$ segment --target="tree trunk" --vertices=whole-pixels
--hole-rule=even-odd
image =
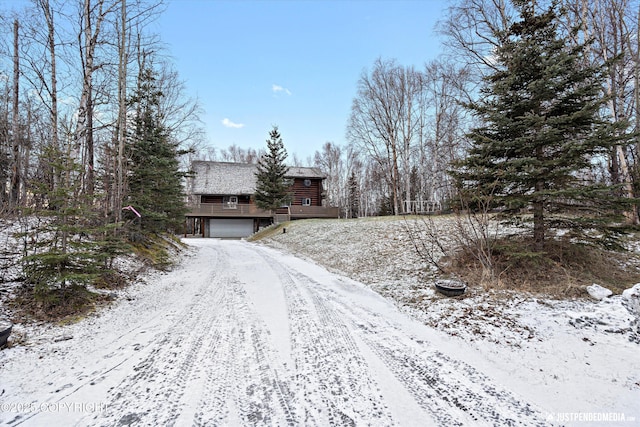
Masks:
[[[54,17],[48,0],[40,0],[39,5],[44,14],[47,25],[48,36],[47,43],[47,47],[49,51],[51,68],[50,81],[50,89],[49,93],[51,98],[50,112],[51,141],[50,146],[57,150],[61,148],[59,143],[58,122],[57,93],[57,71],[56,60],[55,37],[55,32]],[[52,178],[50,191],[54,189],[59,180],[58,174],[54,172]]]
[[[59,148],[58,120],[57,95],[57,73],[56,60],[55,37],[55,29],[53,16],[47,0],[46,5],[49,37],[48,38],[50,56],[51,68],[51,117],[52,143],[54,147]]]
[[[14,46],[14,54],[13,63],[14,67],[13,84],[13,105],[12,128],[12,162],[11,173],[10,196],[9,208],[14,208],[19,205],[22,168],[21,161],[20,138],[19,113],[19,72],[20,74],[18,43],[19,23],[16,19],[13,26]]]
[[[640,134],[637,132],[640,132],[640,6],[639,4],[636,25],[636,43],[634,67],[634,78],[635,118],[636,146],[636,152],[640,152]],[[634,213],[637,222],[640,222],[640,215],[638,211],[638,205],[634,204]],[[635,166],[636,170],[635,177],[640,176],[640,165],[636,162]],[[632,50],[630,46],[630,51]]]
[[[399,199],[398,195],[399,189],[399,170],[398,165],[397,144],[395,141],[392,145],[392,159],[393,163],[392,168],[392,177],[393,195],[394,215],[399,215]]]
[[[10,170],[11,164],[9,155],[11,148],[11,140],[9,131],[5,128],[0,131],[0,161],[7,162],[1,165],[2,169],[0,172],[0,213],[2,213],[8,208],[10,183],[7,178],[10,178]],[[8,126],[10,119],[9,113],[11,109],[10,106],[11,95],[10,91],[10,87],[7,83],[2,94],[3,104],[1,120]]]
[[[95,54],[102,23],[106,15],[103,12],[104,0],[98,0],[98,9],[95,24],[92,21],[92,9],[91,0],[84,0],[83,16],[84,26],[83,30],[84,40],[83,84],[78,123],[77,138],[80,143],[84,142],[84,146],[86,151],[86,162],[85,171],[86,181],[84,186],[85,190],[88,195],[93,195],[95,186],[94,161],[94,141],[93,116],[94,112],[93,99],[93,73],[95,69]]]
[[[634,193],[633,184],[630,172],[624,151],[622,146],[618,145],[616,147],[616,156],[619,160],[618,161],[620,168],[621,175],[623,182],[623,187],[625,192],[625,196],[629,198],[634,198]],[[626,220],[631,224],[638,225],[638,214],[637,207],[638,206],[634,205],[629,212],[625,212]]]
[[[532,203],[533,207],[534,223],[534,249],[536,252],[540,252],[544,250],[545,233],[544,214],[544,202],[541,196],[537,196]],[[536,182],[535,186],[536,192],[541,192],[544,187],[544,182]]]
[[[92,157],[93,147],[93,142],[90,136],[92,132],[89,123],[93,113],[91,100],[92,96],[92,84],[93,56],[94,50],[92,44],[91,11],[91,0],[84,0],[83,15],[84,48],[83,69],[83,83],[78,116],[77,141],[77,148],[82,151],[86,150],[87,162],[89,157]],[[83,186],[87,194],[92,194],[91,188],[92,188],[90,172],[91,172],[92,166],[88,161],[86,167],[83,163],[83,168],[89,170],[83,170],[83,175],[86,179]],[[82,56],[82,45],[80,55]]]
[[[534,250],[537,252],[541,252],[544,250],[545,236],[544,209],[544,199],[541,193],[544,191],[545,181],[536,181],[534,188],[534,195],[532,205],[533,209],[534,233]],[[536,158],[539,160],[543,160],[544,155],[542,147],[536,147]]]
[[[126,1],[122,1],[121,6],[121,19],[118,72],[118,104],[117,137],[116,178],[115,186],[114,212],[117,223],[121,220],[123,198],[125,194],[125,173],[124,168],[125,164],[124,155],[126,128],[126,90],[127,68],[127,29],[126,25],[127,17],[127,12]]]
[[[27,110],[26,133],[26,142],[23,146],[23,169],[25,172],[24,178],[26,179],[26,171],[28,171],[30,167],[30,160],[32,144],[33,139],[31,132],[33,119],[32,114],[32,108],[30,104]],[[27,204],[27,185],[23,185],[22,188],[21,199],[23,204]]]

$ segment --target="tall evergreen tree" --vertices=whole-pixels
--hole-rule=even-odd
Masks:
[[[512,218],[529,209],[533,211],[534,250],[543,251],[547,230],[558,227],[567,228],[581,234],[590,229],[598,228],[606,232],[621,201],[607,184],[594,182],[591,161],[595,156],[604,155],[617,143],[614,125],[600,118],[599,114],[604,101],[600,94],[604,68],[592,68],[583,60],[584,46],[568,47],[559,34],[556,4],[539,13],[533,1],[513,0],[520,11],[520,21],[513,24],[506,33],[497,35],[502,42],[494,55],[498,70],[486,78],[479,101],[467,105],[484,124],[468,135],[472,145],[466,158],[459,162],[453,174],[461,190],[481,205],[499,207]]]
[[[178,144],[171,141],[169,133],[163,125],[158,111],[162,94],[157,88],[152,70],[145,70],[142,74],[140,88],[132,100],[136,105],[137,114],[130,139],[131,150],[130,161],[130,172],[127,202],[142,215],[140,219],[143,230],[154,233],[168,232],[176,232],[183,226],[186,209],[184,190],[182,182],[187,173],[181,171],[178,156],[184,153],[178,149]]]
[[[289,169],[285,163],[287,157],[287,153],[277,126],[274,126],[270,133],[267,141],[267,151],[259,160],[257,166],[256,178],[257,182],[254,197],[255,202],[258,207],[262,209],[269,210],[273,212],[278,208],[285,205],[291,201],[291,183],[286,177]]]

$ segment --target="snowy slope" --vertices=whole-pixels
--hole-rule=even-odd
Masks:
[[[638,312],[635,317],[625,307],[621,295],[600,300],[582,299],[561,301],[507,292],[489,292],[472,285],[466,298],[454,300],[435,293],[431,284],[432,274],[411,248],[404,219],[372,218],[353,220],[325,220],[295,222],[288,224],[286,234],[276,234],[261,242],[316,262],[335,272],[358,280],[393,301],[404,312],[452,338],[450,344],[465,350],[455,354],[463,360],[485,369],[503,384],[544,408],[552,419],[566,425],[619,425],[615,422],[601,420],[606,417],[620,421],[620,425],[640,425],[640,346],[637,333]]]

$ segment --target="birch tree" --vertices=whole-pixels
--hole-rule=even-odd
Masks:
[[[476,77],[478,82],[482,76],[496,70],[494,55],[499,45],[499,39],[497,35],[503,33],[510,26],[514,19],[514,8],[509,0],[459,0],[452,3],[448,9],[445,18],[438,23],[438,31],[445,36],[444,44],[446,51],[445,55],[455,61],[465,63]]]
[[[8,183],[10,175],[9,147],[10,145],[9,120],[9,85],[6,78],[2,78],[0,82],[3,85],[2,90],[0,109],[0,213],[4,214],[8,208]]]
[[[634,2],[627,0],[599,0],[595,2],[589,2],[585,0],[564,0],[564,7],[568,12],[564,23],[567,33],[573,35],[570,39],[574,45],[583,41],[592,41],[585,52],[585,59],[592,65],[609,63],[607,77],[602,86],[603,96],[607,98],[606,109],[611,121],[618,123],[627,123],[628,127],[620,127],[620,136],[633,131],[633,123],[637,124],[638,84],[638,44],[637,37],[639,29]],[[632,168],[632,151],[636,146],[619,144],[611,149],[609,169],[611,182],[620,185],[625,196],[632,199],[635,195]],[[629,222],[638,224],[639,219],[636,205],[627,215]],[[580,32],[571,32],[571,28],[579,28]],[[635,133],[640,129],[635,125]],[[635,116],[635,121],[631,120]]]
[[[111,195],[107,204],[112,210],[116,222],[121,221],[125,183],[125,139],[127,130],[126,125],[127,99],[128,51],[129,47],[128,42],[129,36],[127,20],[127,1],[122,1],[121,4],[119,26],[117,26],[118,42],[118,61],[117,84],[117,116],[116,116],[114,137],[115,145],[114,177],[114,181],[111,188],[107,190]]]
[[[332,142],[326,142],[319,151],[316,151],[314,155],[314,166],[320,168],[327,178],[325,181],[327,192],[327,198],[329,205],[339,207],[342,214],[346,204],[343,196],[345,185],[343,151],[342,147]]]
[[[412,89],[407,82],[408,71],[391,60],[377,59],[370,74],[363,72],[358,83],[357,94],[352,103],[351,113],[347,128],[347,139],[364,152],[379,165],[384,174],[385,180],[390,189],[392,200],[392,210],[395,215],[400,213],[401,190],[400,163],[408,146],[414,126],[407,124],[410,117],[411,93]]]
[[[426,64],[424,82],[424,97],[420,103],[423,107],[422,120],[424,120],[422,141],[420,145],[419,158],[417,162],[425,171],[419,176],[422,193],[432,202],[444,202],[452,198],[454,190],[453,185],[447,172],[450,168],[451,163],[457,160],[464,155],[464,149],[465,133],[470,125],[470,117],[461,105],[470,99],[467,86],[469,82],[469,70],[465,67],[460,67],[447,60],[435,60]]]
[[[93,195],[95,187],[95,163],[94,116],[95,111],[94,100],[94,73],[105,65],[97,62],[98,48],[104,42],[102,33],[106,18],[116,9],[117,2],[107,2],[107,0],[83,0],[79,14],[79,31],[78,35],[80,60],[82,68],[82,85],[78,115],[76,135],[77,146],[82,148],[86,158],[86,177],[84,187],[87,194]]]
[[[18,46],[19,46],[19,23],[17,19],[13,22],[13,64],[12,117],[12,150],[9,201],[9,206],[13,208],[19,205],[19,201],[22,171],[21,158],[21,154],[19,102],[19,90],[20,70]]]

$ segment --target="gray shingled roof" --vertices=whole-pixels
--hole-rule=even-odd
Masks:
[[[324,179],[326,177],[319,168],[305,167],[289,167],[289,171],[286,177],[293,178],[320,178]]]
[[[256,182],[255,173],[257,168],[255,164],[249,164],[203,161],[194,161],[192,165],[192,169],[195,175],[193,179],[192,194],[231,195],[250,195],[255,192]],[[293,178],[325,178],[319,168],[295,167],[290,167],[288,177]]]

